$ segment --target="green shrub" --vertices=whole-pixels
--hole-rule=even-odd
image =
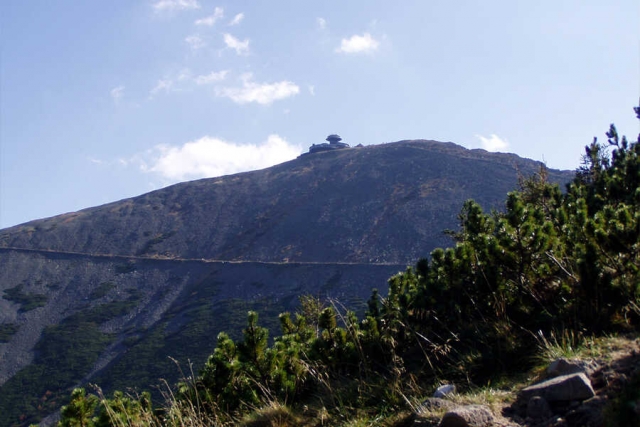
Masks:
[[[93,290],[89,296],[89,299],[93,301],[94,300],[104,297],[109,291],[115,287],[115,284],[112,282],[104,282],[100,284],[99,284],[97,288]]]
[[[0,343],[4,343],[8,342],[11,338],[18,330],[18,325],[11,323],[7,324],[0,324]]]
[[[47,296],[43,294],[37,294],[35,293],[31,294],[23,292],[23,285],[21,284],[17,286],[6,290],[5,289],[3,298],[10,301],[21,305],[19,312],[26,312],[46,305],[47,300]]]

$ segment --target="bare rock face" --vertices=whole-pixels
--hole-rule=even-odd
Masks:
[[[543,397],[547,402],[570,401],[583,401],[596,395],[588,377],[583,373],[575,373],[577,374],[563,375],[525,388],[519,393],[519,398],[524,401],[528,401],[531,397],[536,396]]]
[[[468,405],[458,407],[446,413],[443,417],[439,425],[441,427],[489,427],[494,424],[495,418],[491,411],[486,406],[480,405]]]

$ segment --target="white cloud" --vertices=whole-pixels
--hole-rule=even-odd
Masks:
[[[197,0],[160,0],[153,4],[153,9],[157,12],[165,10],[178,10],[197,9],[201,8]]]
[[[318,17],[316,20],[317,24],[320,29],[325,29],[327,24],[326,20],[324,18]]]
[[[249,47],[249,40],[247,39],[241,41],[230,34],[224,33],[223,35],[226,46],[231,49],[234,49],[238,55],[244,54],[248,53]]]
[[[225,79],[229,71],[227,70],[223,70],[218,72],[212,72],[207,75],[201,75],[197,76],[194,80],[196,84],[201,85],[214,83]]]
[[[348,39],[342,39],[340,47],[336,48],[336,52],[345,53],[370,53],[376,50],[379,46],[379,42],[374,39],[369,33],[364,33],[362,36],[358,35],[354,35]]]
[[[156,146],[150,154],[152,158],[149,166],[145,161],[141,165],[141,169],[146,172],[151,172],[159,174],[165,179],[173,181],[210,177],[214,177],[264,168],[290,160],[301,154],[301,149],[273,133],[262,144],[239,144],[208,136],[186,143],[181,146],[161,145]]]
[[[483,149],[493,152],[506,150],[509,146],[508,141],[499,137],[495,134],[491,134],[489,138],[478,135],[475,136],[480,140]]]
[[[224,17],[224,13],[223,8],[219,7],[216,7],[213,15],[200,19],[199,19],[195,21],[195,25],[209,26],[213,26],[216,22]]]
[[[308,87],[309,93],[313,96],[315,96],[315,87],[313,85],[309,85]]]
[[[185,42],[189,45],[191,49],[196,50],[201,48],[205,46],[206,45],[202,38],[197,35],[192,35],[185,38]]]
[[[225,87],[216,89],[216,95],[220,97],[225,97],[229,98],[238,104],[242,104],[254,102],[264,105],[269,105],[274,101],[284,99],[298,94],[300,90],[297,85],[289,81],[284,81],[272,83],[256,83],[252,81],[252,75],[248,73],[241,76],[242,83],[242,87]]]
[[[189,68],[184,68],[175,73],[169,74],[158,80],[155,85],[150,91],[149,95],[149,99],[153,99],[155,95],[161,93],[178,92],[188,90],[190,84],[195,81]]]
[[[172,91],[171,90],[173,86],[173,81],[170,79],[160,79],[154,87],[150,92],[150,97],[152,97],[159,93],[159,92],[163,92],[168,93],[166,92]]]
[[[232,26],[240,24],[244,17],[244,13],[238,13],[238,14],[234,16],[234,18],[230,21],[228,25]]]
[[[110,92],[110,94],[113,100],[117,103],[123,97],[124,93],[125,86],[120,86],[113,88]]]
[[[179,81],[183,81],[188,80],[191,78],[191,72],[189,68],[185,68],[181,70],[177,77],[178,82]]]
[[[88,161],[94,164],[96,164],[100,165],[104,164],[104,162],[103,160],[92,157],[87,157]]]

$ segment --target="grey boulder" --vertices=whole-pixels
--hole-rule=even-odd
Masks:
[[[548,402],[569,401],[583,401],[596,395],[588,377],[583,373],[576,373],[574,374],[559,376],[525,388],[520,391],[519,396],[520,399],[528,402],[531,397],[535,396],[539,396],[543,398]]]
[[[486,406],[480,405],[468,405],[466,406],[459,406],[446,413],[441,420],[439,427],[489,427],[494,424],[495,418],[490,410]]]

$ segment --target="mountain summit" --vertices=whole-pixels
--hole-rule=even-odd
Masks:
[[[519,177],[536,173],[542,164],[513,155],[466,149],[456,144],[422,140],[411,140],[379,145],[313,152],[285,163],[262,170],[178,184],[137,197],[0,230],[0,396],[0,413],[12,416],[6,425],[22,420],[28,424],[55,410],[70,387],[92,381],[107,390],[132,386],[147,388],[163,378],[173,381],[179,373],[169,356],[187,365],[189,360],[198,368],[215,347],[215,338],[221,330],[240,333],[248,309],[261,311],[264,325],[277,332],[277,313],[295,308],[299,295],[329,296],[354,309],[361,308],[375,286],[384,292],[387,278],[438,248],[453,243],[442,231],[456,228],[463,201],[473,198],[486,209],[501,209],[507,192],[517,188]],[[555,182],[567,182],[574,174],[551,170],[548,177]]]
[[[456,226],[457,216],[465,199],[473,198],[485,208],[500,208],[507,192],[516,188],[518,173],[527,176],[537,171],[541,164],[509,154],[489,153],[483,150],[468,150],[455,144],[421,140],[413,140],[372,146],[315,153],[263,170],[178,184],[137,197],[89,209],[32,222],[0,231],[0,246],[81,253],[172,258],[284,262],[291,261],[393,263],[412,263],[428,254],[433,248],[449,243],[442,231]],[[556,181],[566,181],[571,175],[551,170],[550,177]]]

